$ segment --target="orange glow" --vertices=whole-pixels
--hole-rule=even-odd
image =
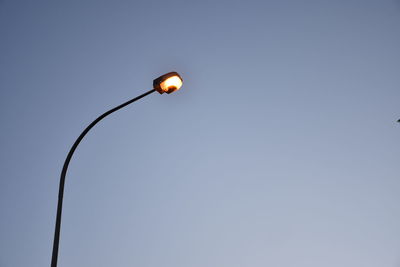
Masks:
[[[180,89],[182,85],[182,80],[177,76],[174,76],[167,78],[165,81],[161,82],[160,86],[163,91],[168,93],[176,91]]]

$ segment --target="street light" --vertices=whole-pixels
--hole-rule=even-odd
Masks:
[[[178,90],[181,88],[183,81],[180,75],[176,72],[171,72],[161,76],[157,78],[153,81],[153,89],[120,105],[106,112],[101,115],[85,128],[83,132],[79,136],[71,148],[66,158],[61,172],[59,188],[57,211],[55,227],[55,232],[54,236],[52,256],[51,267],[56,267],[57,265],[58,254],[60,234],[61,220],[63,199],[65,179],[68,167],[69,164],[74,152],[81,141],[88,132],[101,120],[112,113],[142,98],[156,91],[161,94],[165,93],[169,94]]]

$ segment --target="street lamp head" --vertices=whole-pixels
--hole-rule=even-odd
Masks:
[[[161,94],[165,93],[169,94],[176,91],[180,89],[183,83],[183,81],[180,75],[176,72],[170,72],[168,73],[163,75],[157,78],[153,81],[153,86],[155,90]]]

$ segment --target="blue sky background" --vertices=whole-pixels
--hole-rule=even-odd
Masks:
[[[371,267],[400,267],[400,126],[396,121],[400,116],[400,2],[392,0],[218,1],[21,1],[1,0],[0,5],[0,168],[0,267],[49,267],[50,262],[60,170],[69,148],[85,126],[103,112],[150,89],[154,78],[172,70],[180,72],[185,82],[182,90],[171,95],[151,95],[107,118],[93,129],[79,147],[71,163],[66,182],[59,260],[59,266],[224,267]]]

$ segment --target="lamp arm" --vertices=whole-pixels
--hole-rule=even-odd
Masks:
[[[144,97],[156,91],[157,90],[153,89],[149,91],[126,102],[106,112],[101,115],[85,128],[83,132],[79,136],[74,143],[69,151],[64,163],[61,173],[60,180],[58,198],[57,212],[56,219],[53,246],[52,256],[51,267],[56,267],[57,265],[58,253],[60,234],[61,220],[63,199],[65,179],[68,167],[71,159],[77,147],[86,134],[100,121],[107,116],[116,111]]]

